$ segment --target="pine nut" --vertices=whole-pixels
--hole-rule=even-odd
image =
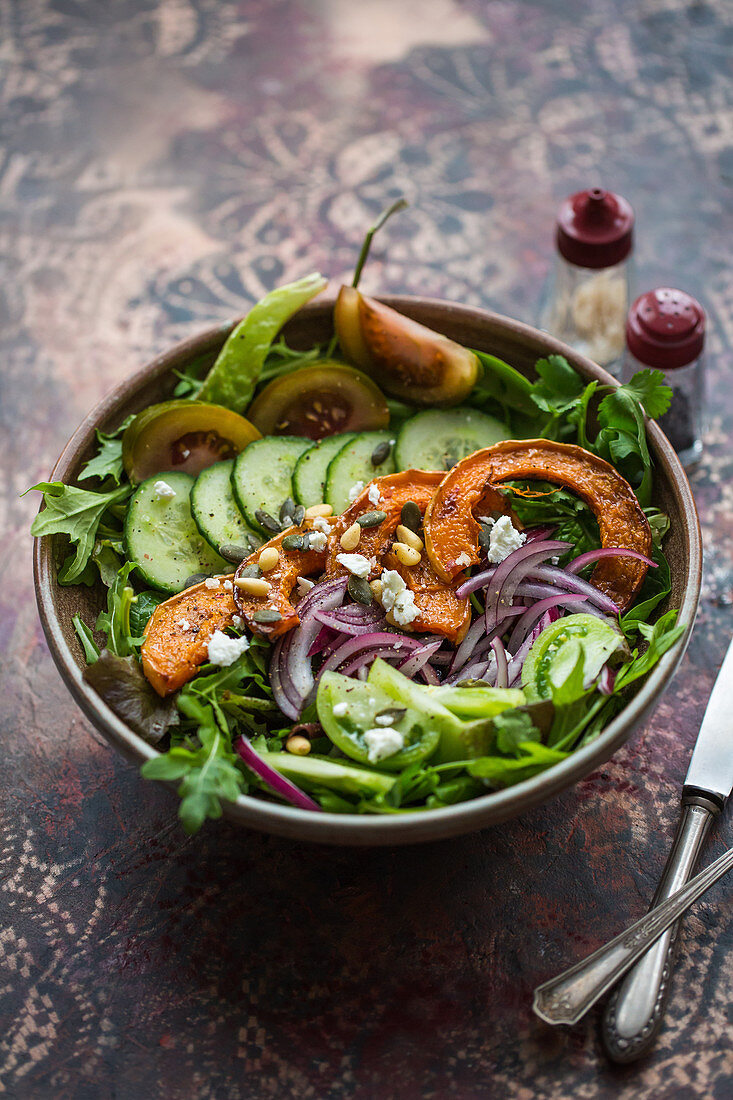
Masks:
[[[396,529],[396,535],[401,542],[421,553],[424,547],[423,541],[417,534],[403,524],[399,524]]]
[[[246,577],[242,576],[234,579],[234,584],[239,590],[248,595],[256,597],[265,597],[271,592],[271,586],[269,582],[262,578]]]
[[[285,747],[287,751],[295,755],[304,756],[309,754],[311,750],[311,744],[308,739],[300,735],[295,735],[288,738]]]
[[[378,578],[370,582],[369,586],[375,599],[380,602],[383,592],[383,582]]]
[[[277,547],[266,547],[260,554],[258,560],[258,564],[263,573],[268,572],[274,568],[278,563],[280,555]]]
[[[359,542],[361,533],[361,526],[355,521],[344,533],[340,539],[340,544],[343,549],[347,551],[351,551],[355,549]]]
[[[417,565],[421,559],[421,555],[419,551],[401,542],[394,542],[392,549],[398,560],[404,565],[410,567]]]
[[[305,518],[312,519],[318,517],[330,517],[333,513],[333,509],[331,505],[323,503],[314,505],[306,509],[305,514]]]

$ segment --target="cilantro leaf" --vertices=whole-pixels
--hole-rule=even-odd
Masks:
[[[97,530],[104,513],[110,506],[123,500],[131,493],[131,486],[126,485],[107,492],[94,492],[57,482],[40,482],[27,491],[35,490],[43,493],[45,508],[35,517],[31,526],[31,534],[36,537],[59,533],[67,535],[76,548],[73,559],[65,562],[59,573],[59,582],[66,585],[76,583],[84,571],[94,549]]]
[[[178,792],[180,799],[179,816],[186,832],[195,833],[206,819],[216,820],[222,816],[221,800],[234,801],[247,785],[245,777],[236,764],[237,759],[227,738],[220,729],[212,707],[190,696],[178,701],[179,710],[198,723],[199,747],[194,749],[176,745],[165,754],[146,762],[140,771],[144,778],[168,781],[182,779]]]
[[[618,388],[628,393],[640,403],[649,417],[656,419],[662,416],[669,408],[672,396],[672,390],[667,383],[663,371],[646,368],[637,372],[630,381]]]

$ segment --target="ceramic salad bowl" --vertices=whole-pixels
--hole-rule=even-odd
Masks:
[[[699,524],[689,484],[677,456],[657,425],[648,423],[648,441],[655,465],[653,503],[668,514],[672,525],[664,543],[671,570],[672,591],[659,610],[678,609],[678,622],[686,631],[678,643],[663,656],[626,705],[597,738],[545,772],[506,789],[493,791],[459,804],[410,814],[381,816],[317,813],[246,795],[224,806],[225,817],[236,823],[293,839],[358,846],[402,844],[450,837],[504,821],[542,803],[591,773],[622,745],[651,712],[671,678],[681,658],[694,621],[699,598],[702,557]],[[102,734],[122,753],[138,766],[158,753],[124,724],[82,677],[85,661],[71,618],[78,613],[91,622],[104,605],[104,590],[101,582],[94,588],[60,586],[56,577],[59,536],[36,539],[34,554],[36,592],[41,619],[54,660],[77,703]],[[551,353],[564,355],[584,380],[612,384],[614,380],[594,363],[543,332],[490,312],[425,298],[392,297],[381,299],[399,311],[463,345],[497,355],[531,378],[536,360]],[[112,391],[82,422],[57,462],[50,479],[72,483],[94,450],[96,429],[111,431],[132,413],[170,397],[177,380],[174,371],[208,370],[233,325],[214,327],[170,350]],[[304,349],[330,338],[332,331],[333,301],[306,305],[284,329],[289,345]]]

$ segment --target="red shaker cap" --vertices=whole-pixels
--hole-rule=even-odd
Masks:
[[[632,304],[627,318],[626,339],[629,350],[639,361],[649,366],[666,370],[684,366],[696,359],[702,352],[705,336],[705,313],[699,302],[685,292],[671,288],[658,288],[642,295]]]
[[[558,210],[556,240],[558,251],[570,263],[586,268],[601,269],[620,263],[631,252],[633,241],[634,213],[628,201],[621,196],[599,188],[574,193],[564,201]]]

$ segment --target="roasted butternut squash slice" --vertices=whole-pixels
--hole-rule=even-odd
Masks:
[[[496,488],[499,483],[509,480],[538,479],[562,486],[575,493],[588,504],[598,521],[602,546],[633,549],[648,557],[652,543],[650,527],[642,509],[628,482],[609,463],[578,446],[536,439],[517,441],[504,441],[475,453],[459,463],[445,476],[428,507],[425,517],[425,540],[427,553],[437,574],[446,581],[452,580],[461,569],[455,562],[461,553],[468,554],[472,564],[478,563],[478,526],[474,513],[490,508],[508,510]],[[623,611],[631,604],[646,575],[647,567],[644,562],[631,558],[611,557],[597,562],[591,582]]]
[[[416,632],[437,633],[456,643],[462,639],[470,623],[470,601],[457,599],[455,591],[462,578],[454,582],[447,583],[438,577],[426,555],[415,567],[408,567],[399,562],[391,550],[397,526],[402,522],[401,515],[403,506],[410,501],[414,502],[423,515],[443,477],[440,471],[409,470],[375,479],[367,485],[351,506],[336,521],[330,534],[327,567],[328,575],[339,575],[346,571],[336,558],[344,552],[339,540],[344,533],[361,515],[379,510],[385,513],[385,518],[378,526],[363,528],[355,551],[374,561],[371,577],[377,577],[385,568],[396,570],[415,594],[415,603],[421,614],[405,629]],[[370,491],[375,498],[373,487],[379,491],[379,500],[370,499]]]
[[[243,577],[248,566],[255,565],[265,550],[275,548],[278,552],[277,564],[259,578],[270,586],[269,591],[262,595],[251,594],[238,588],[235,582],[234,597],[236,608],[251,631],[269,639],[274,639],[297,625],[300,621],[297,611],[290,598],[299,577],[322,572],[326,563],[327,543],[320,549],[307,548],[303,550],[282,548],[283,540],[293,536],[314,534],[318,542],[325,532],[315,530],[313,520],[306,520],[301,527],[291,527],[277,535],[242,562],[235,575],[235,581]],[[262,612],[273,612],[272,621],[268,621]],[[275,613],[281,617],[275,619]]]
[[[199,666],[208,660],[208,643],[214,632],[233,625],[233,617],[237,612],[233,599],[232,575],[218,578],[218,587],[208,587],[205,583],[197,584],[172,597],[157,607],[146,625],[141,653],[144,674],[159,695],[165,696],[177,690],[195,675]]]

